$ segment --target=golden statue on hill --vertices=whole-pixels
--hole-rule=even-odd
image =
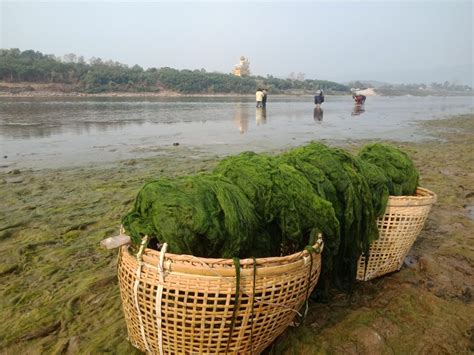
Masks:
[[[235,67],[233,71],[233,74],[237,76],[246,76],[250,75],[250,72],[249,67],[250,63],[248,59],[244,56],[242,56],[241,55],[239,64],[235,65]]]

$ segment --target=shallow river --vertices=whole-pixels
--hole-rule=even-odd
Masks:
[[[219,154],[235,153],[246,150],[260,151],[297,145],[313,140],[387,139],[409,141],[429,138],[416,121],[447,117],[454,114],[473,112],[473,97],[369,97],[361,110],[354,107],[351,97],[327,97],[322,112],[315,112],[311,97],[269,96],[266,110],[256,109],[253,99],[249,97],[241,98],[65,98],[0,98],[0,169],[4,171],[16,168],[41,168],[91,164],[148,156],[159,153],[161,149],[177,143],[181,146]]]

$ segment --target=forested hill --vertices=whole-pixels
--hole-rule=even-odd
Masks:
[[[348,92],[349,88],[344,85],[330,81],[281,79],[270,76],[264,77],[258,76],[238,77],[231,74],[211,73],[202,70],[178,70],[166,67],[144,69],[138,65],[131,67],[114,61],[103,61],[99,58],[93,58],[86,62],[83,57],[72,54],[66,55],[62,60],[52,55],[48,55],[32,50],[21,51],[17,49],[0,49],[0,81],[12,83],[21,82],[58,84],[64,84],[64,90],[91,93],[114,92],[151,92],[170,91],[188,94],[213,94],[226,93],[247,94],[254,93],[257,87],[267,87],[271,93],[280,93],[303,92],[312,93],[318,88],[324,89],[328,92]]]

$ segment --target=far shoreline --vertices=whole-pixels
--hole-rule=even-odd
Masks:
[[[147,97],[166,98],[205,97],[207,98],[234,97],[255,98],[254,93],[184,93],[162,89],[159,91],[130,92],[118,91],[94,93],[89,93],[75,90],[74,86],[67,84],[57,84],[37,83],[21,82],[15,83],[0,81],[0,98],[79,98],[86,97],[97,98],[134,98],[138,97],[147,98]],[[457,91],[447,92],[441,92],[431,91],[415,93],[409,92],[399,92],[391,94],[382,93],[373,88],[369,88],[359,90],[361,94],[372,97],[375,96],[387,97],[394,96],[406,96],[425,97],[432,96],[436,97],[455,96],[474,96],[474,92],[461,92]],[[269,95],[273,97],[291,96],[312,97],[315,93],[304,91],[290,91],[281,93],[272,93],[270,88]],[[326,91],[325,96],[332,97],[351,96],[352,92],[342,92]]]
[[[190,98],[194,97],[215,98],[235,97],[250,98],[254,98],[255,94],[223,93],[182,93],[169,91],[151,92],[116,92],[94,93],[72,92],[46,91],[28,91],[15,93],[11,92],[0,92],[0,98]],[[401,97],[405,96],[418,97],[473,97],[474,93],[457,92],[448,94],[436,93],[427,93],[423,95],[416,95],[407,93],[392,95],[388,95],[377,93],[369,96],[374,97]],[[285,93],[273,93],[269,92],[269,96],[274,97],[283,97],[287,96],[298,97],[313,97],[314,93],[297,93],[293,92]],[[353,94],[349,93],[328,93],[324,95],[327,97],[340,97],[347,96],[349,97]]]
[[[38,91],[36,92],[23,92],[19,93],[5,92],[0,92],[0,97],[5,98],[41,98],[64,97],[69,97],[73,98],[80,97],[102,97],[106,98],[113,97],[123,98],[130,97],[154,97],[169,98],[202,97],[206,97],[210,98],[217,97],[239,97],[254,98],[255,94],[223,93],[197,93],[193,94],[168,91],[156,92],[117,92],[95,93],[69,92]],[[311,97],[314,95],[310,93],[281,93],[275,94],[269,93],[272,97],[293,96]],[[331,93],[324,96],[350,96],[352,93],[347,93],[335,94]]]
[[[0,81],[0,97],[25,98],[76,97],[101,97],[105,98],[114,97],[122,98],[133,97],[154,97],[167,98],[190,97],[242,97],[255,98],[255,93],[240,93],[236,92],[226,93],[183,93],[162,88],[158,91],[129,92],[123,91],[111,91],[95,93],[90,93],[77,91],[77,87],[69,84],[29,83],[31,82],[16,82],[16,83]],[[270,89],[269,95],[274,96],[305,96],[312,97],[315,93],[295,90],[282,93],[272,93]],[[347,92],[328,92],[325,96],[339,96],[352,95],[349,91]]]

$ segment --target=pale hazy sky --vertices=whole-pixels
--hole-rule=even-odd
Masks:
[[[62,55],[73,52],[87,59],[94,56],[147,67],[204,68],[209,71],[230,72],[240,56],[244,55],[250,58],[252,73],[285,77],[292,72],[304,72],[306,77],[341,81],[368,79],[395,82],[426,82],[447,80],[467,83],[472,82],[473,42],[473,6],[471,1],[357,1],[271,2],[267,1],[211,2],[158,2],[148,1],[126,2],[76,2],[70,1],[36,2],[0,0],[0,47],[38,50],[48,54]]]

